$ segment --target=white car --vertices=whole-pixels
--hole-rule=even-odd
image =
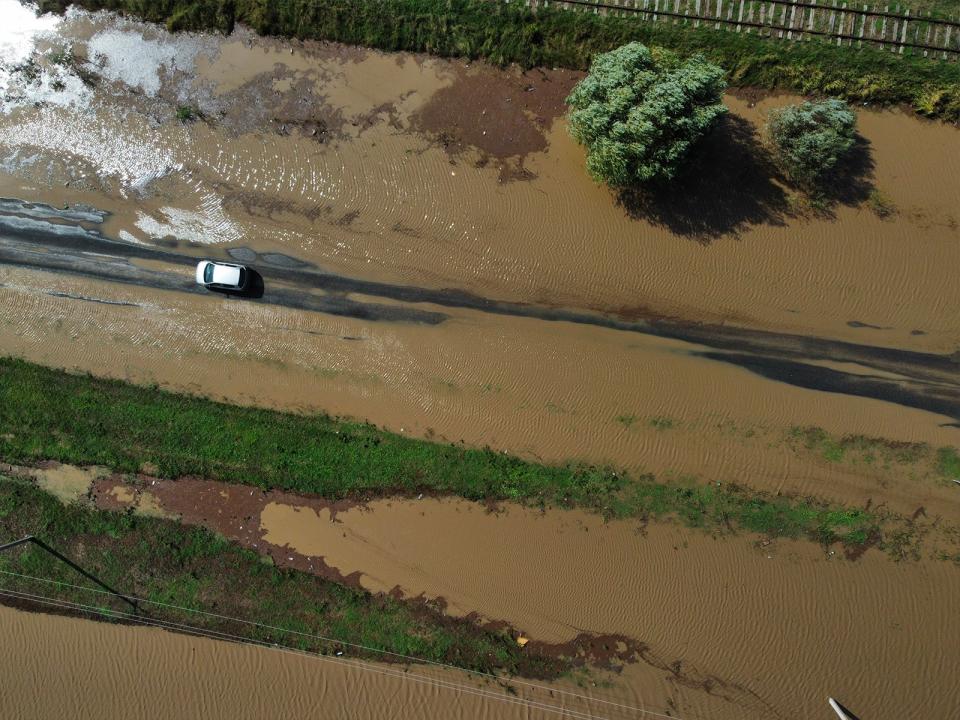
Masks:
[[[198,263],[196,270],[196,282],[207,288],[240,291],[246,288],[250,274],[247,268],[241,265],[204,260]]]

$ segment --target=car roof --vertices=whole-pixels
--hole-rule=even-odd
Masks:
[[[218,263],[213,263],[213,275],[212,282],[216,284],[231,285],[238,285],[240,282],[240,268],[235,266],[226,265]]]

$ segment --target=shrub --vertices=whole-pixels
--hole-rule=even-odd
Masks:
[[[868,194],[867,204],[877,217],[883,219],[891,217],[897,213],[897,207],[888,197],[879,190],[875,188]]]
[[[849,153],[855,142],[856,116],[845,102],[835,99],[816,102],[807,102],[778,109],[771,112],[766,126],[766,135],[777,162],[790,180],[807,190],[813,190],[834,173],[843,157]]]
[[[724,71],[697,54],[683,61],[664,49],[652,51],[642,44],[634,42],[596,57],[586,78],[577,84],[566,101],[571,106],[570,130],[573,137],[587,148],[587,170],[595,180],[622,189],[657,180],[673,179],[692,148],[727,110],[720,100],[725,87]]]
[[[183,123],[189,122],[202,117],[202,113],[197,109],[190,106],[179,106],[176,111],[176,117]]]

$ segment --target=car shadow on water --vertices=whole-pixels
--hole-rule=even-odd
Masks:
[[[691,161],[676,180],[650,188],[620,191],[618,201],[630,217],[663,227],[675,234],[707,244],[720,237],[740,234],[752,227],[761,225],[782,226],[791,218],[801,215],[813,215],[831,218],[837,204],[855,206],[866,201],[872,189],[874,165],[869,141],[858,135],[854,147],[829,182],[823,187],[819,202],[809,207],[797,204],[795,192],[776,166],[753,124],[736,115],[728,114],[692,153]]]
[[[264,280],[261,274],[257,271],[247,265],[248,281],[245,290],[228,290],[217,288],[206,288],[211,292],[217,293],[223,295],[241,298],[256,299],[262,298],[264,294]]]

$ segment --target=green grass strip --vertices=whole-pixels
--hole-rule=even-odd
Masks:
[[[15,359],[0,359],[0,458],[16,464],[50,460],[79,465],[101,464],[119,472],[137,472],[145,462],[156,466],[162,477],[198,476],[210,479],[319,495],[329,499],[360,498],[424,492],[480,500],[511,500],[538,506],[580,507],[618,518],[677,518],[687,525],[713,531],[738,528],[771,536],[806,537],[825,543],[840,540],[851,546],[875,541],[882,518],[864,510],[836,508],[810,499],[777,497],[733,485],[658,482],[652,474],[636,477],[608,468],[581,464],[543,465],[494,451],[412,439],[367,424],[319,415],[304,415],[231,405],[122,382],[66,373]]]
[[[494,63],[586,69],[594,55],[633,41],[670,48],[682,54],[700,52],[727,70],[731,85],[786,89],[807,94],[827,94],[851,100],[885,104],[906,103],[922,114],[951,121],[960,120],[960,66],[908,54],[904,56],[869,47],[857,49],[820,42],[771,41],[750,34],[682,24],[645,22],[636,17],[619,17],[547,8],[533,12],[518,0],[508,3],[485,0],[75,0],[41,0],[41,7],[58,11],[72,3],[88,9],[114,9],[166,25],[173,30],[217,30],[229,32],[236,21],[248,24],[261,34],[342,42],[393,51],[427,52],[436,55],[487,59]]]

